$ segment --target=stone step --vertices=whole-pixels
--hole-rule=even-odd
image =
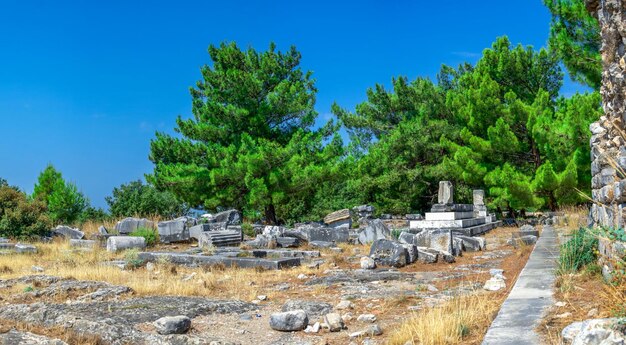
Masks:
[[[225,231],[212,231],[204,232],[200,234],[199,243],[199,247],[203,248],[207,246],[223,247],[226,246],[239,246],[242,240],[241,232],[236,231],[223,230]]]
[[[497,222],[486,223],[471,227],[460,229],[451,229],[454,234],[458,234],[468,236],[475,236],[483,234],[489,231],[502,225],[502,221],[495,221]]]
[[[474,213],[470,211],[468,212],[425,212],[425,220],[430,221],[456,220],[474,218]]]
[[[467,228],[483,224],[485,224],[485,217],[479,217],[475,218],[452,220],[432,220],[410,221],[410,228],[415,229],[446,229]]]

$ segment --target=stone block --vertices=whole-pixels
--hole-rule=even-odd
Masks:
[[[470,204],[456,204],[448,205],[438,204],[434,204],[431,208],[431,212],[472,212],[474,209],[474,205]]]
[[[277,236],[276,241],[279,247],[285,248],[294,247],[298,247],[300,243],[298,238],[290,237],[278,237]]]
[[[437,221],[466,219],[474,217],[474,212],[425,212],[425,220],[432,221]]]
[[[358,234],[358,239],[359,243],[364,244],[368,244],[373,242],[379,239],[386,239],[391,238],[391,232],[387,226],[381,219],[375,219],[368,222],[364,229],[359,229]]]
[[[350,236],[349,229],[345,228],[314,227],[303,230],[306,234],[307,240],[311,242],[314,241],[332,242],[339,243],[344,243],[349,241]]]
[[[61,236],[67,239],[80,239],[84,238],[84,233],[78,229],[63,225],[59,225],[54,229],[52,230],[53,234],[57,236]]]
[[[188,241],[190,238],[188,223],[188,217],[181,217],[176,219],[168,221],[163,221],[158,223],[157,227],[159,235],[160,242],[165,243]]]
[[[17,243],[19,244],[15,244],[14,249],[16,253],[20,253],[21,254],[26,253],[28,254],[37,252],[37,248],[33,245],[27,244],[23,244]]]
[[[473,237],[458,235],[454,235],[455,240],[456,239],[460,239],[462,241],[464,249],[467,251],[481,251],[486,249],[486,241],[484,238],[480,237]]]
[[[226,225],[236,224],[240,224],[242,219],[241,213],[237,210],[235,209],[232,209],[214,214],[212,220],[213,223],[226,223]]]
[[[145,228],[154,229],[154,223],[148,219],[142,218],[137,218],[129,217],[117,222],[115,227],[116,231],[120,234],[128,234],[140,228]]]
[[[374,241],[371,247],[369,256],[379,265],[398,267],[403,267],[409,263],[409,254],[403,244],[395,241],[384,239],[379,239]]]
[[[212,230],[211,229],[211,225],[206,223],[202,223],[204,224],[200,224],[190,227],[189,230],[189,234],[190,238],[192,238],[196,240],[199,240],[201,233]]]
[[[438,252],[424,247],[416,247],[417,249],[418,257],[418,261],[426,263],[436,263],[438,260]]]
[[[106,245],[107,251],[112,252],[116,252],[129,249],[143,249],[147,246],[145,240],[143,237],[125,236],[112,236],[107,239],[107,243]]]
[[[449,181],[440,181],[439,183],[438,200],[438,204],[449,205],[454,204],[453,192],[454,190],[452,183]]]
[[[485,205],[484,200],[485,193],[484,190],[473,190],[473,205],[476,206],[481,206]]]
[[[328,224],[329,226],[334,228],[343,227],[350,229],[352,224],[351,222],[352,220],[351,211],[348,209],[343,209],[331,213],[324,217],[324,223]]]

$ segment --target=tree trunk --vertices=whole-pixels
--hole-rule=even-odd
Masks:
[[[268,224],[273,225],[277,225],[278,223],[276,216],[274,204],[271,204],[265,207],[265,219]]]

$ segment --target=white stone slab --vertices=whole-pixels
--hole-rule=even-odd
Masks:
[[[473,217],[473,212],[425,212],[425,220],[441,221],[446,220],[451,220],[468,219]]]
[[[410,221],[410,229],[444,229],[465,228],[483,224],[485,224],[485,217],[478,217],[480,218],[475,218],[452,220],[432,220]]]

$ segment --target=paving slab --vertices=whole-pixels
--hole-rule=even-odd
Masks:
[[[555,279],[555,272],[559,252],[558,239],[552,226],[544,226],[543,231],[525,267],[522,271],[509,295],[503,304],[498,314],[492,323],[482,343],[484,345],[498,345],[502,344],[513,345],[536,345],[541,343],[539,336],[535,330],[547,310],[553,303],[553,286]]]

